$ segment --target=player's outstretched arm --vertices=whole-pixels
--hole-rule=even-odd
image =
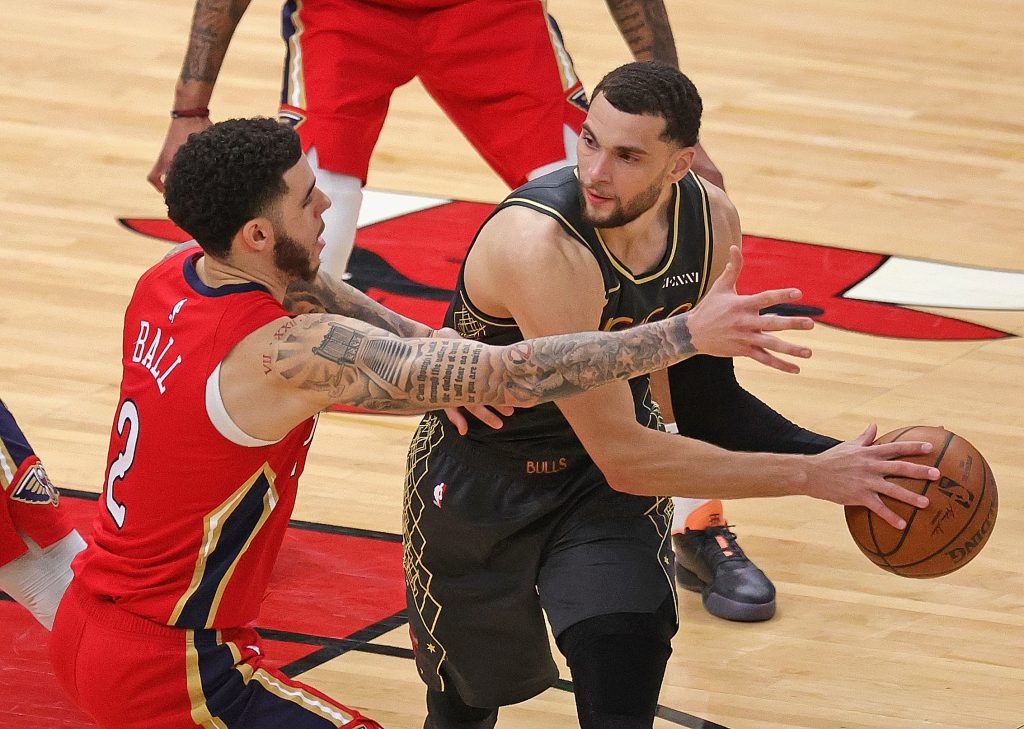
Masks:
[[[252,0],[196,0],[187,49],[179,78],[176,85],[172,109],[188,113],[207,108],[233,33]],[[147,176],[147,180],[160,192],[164,191],[163,179],[177,150],[187,139],[190,134],[201,131],[212,124],[207,114],[172,118],[159,156]]]

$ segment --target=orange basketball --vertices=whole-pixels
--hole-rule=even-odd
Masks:
[[[879,437],[876,444],[902,440],[927,441],[933,443],[933,450],[926,454],[900,458],[905,461],[936,466],[942,473],[938,481],[930,481],[893,477],[892,481],[910,490],[926,495],[931,503],[923,510],[882,496],[883,501],[906,521],[905,530],[897,530],[865,507],[845,506],[848,529],[859,548],[873,563],[886,570],[905,577],[925,578],[945,575],[962,567],[977,555],[989,538],[996,519],[998,502],[996,483],[989,465],[977,450],[962,437],[938,427],[914,426],[896,430]]]

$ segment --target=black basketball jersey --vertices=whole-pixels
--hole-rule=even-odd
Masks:
[[[661,319],[689,310],[706,291],[712,256],[712,236],[710,211],[706,190],[692,171],[673,186],[668,234],[663,259],[651,270],[637,275],[622,264],[606,246],[599,231],[583,220],[579,195],[579,186],[574,167],[567,167],[520,186],[495,208],[490,217],[510,206],[524,206],[555,219],[567,234],[593,255],[600,266],[606,294],[599,329],[609,331]],[[493,445],[501,450],[529,457],[545,457],[558,464],[561,458],[575,461],[586,452],[556,405],[549,403],[526,409],[517,409],[497,431],[470,418],[469,438]],[[474,307],[464,287],[464,265],[458,278],[455,294],[445,317],[445,325],[458,331],[463,337],[497,345],[516,343],[524,338],[514,319],[495,317]],[[658,428],[660,420],[650,395],[649,380],[645,375],[630,381],[638,421],[649,427]]]

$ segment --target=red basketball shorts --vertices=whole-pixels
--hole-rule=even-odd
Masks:
[[[73,581],[61,602],[50,640],[51,659],[59,682],[72,699],[95,719],[101,729],[194,729],[198,726],[220,729],[332,729],[380,729],[378,724],[319,692],[263,665],[259,637],[253,629],[213,630],[191,630],[168,627],[140,618],[86,592]]]
[[[530,170],[565,158],[564,125],[578,133],[585,116],[585,95],[553,20],[546,13],[542,0],[464,0],[456,3],[383,1],[370,3],[363,0],[288,0],[283,13],[283,34],[288,45],[280,116],[296,126],[305,150],[315,145],[321,168],[366,179],[369,160],[383,124],[393,90],[416,76],[491,167],[512,187],[524,183]]]

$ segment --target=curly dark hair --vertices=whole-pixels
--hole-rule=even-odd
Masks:
[[[626,113],[660,116],[665,120],[665,128],[660,138],[675,142],[684,147],[695,146],[698,141],[702,108],[702,100],[692,81],[673,66],[657,61],[640,61],[623,65],[607,74],[594,89],[593,99],[602,94],[615,109]]]
[[[233,237],[248,220],[266,214],[268,207],[288,190],[282,175],[299,161],[301,154],[299,138],[292,128],[269,118],[249,118],[223,121],[190,136],[175,154],[166,177],[164,197],[170,219],[195,238],[206,253],[222,258],[228,255]]]

